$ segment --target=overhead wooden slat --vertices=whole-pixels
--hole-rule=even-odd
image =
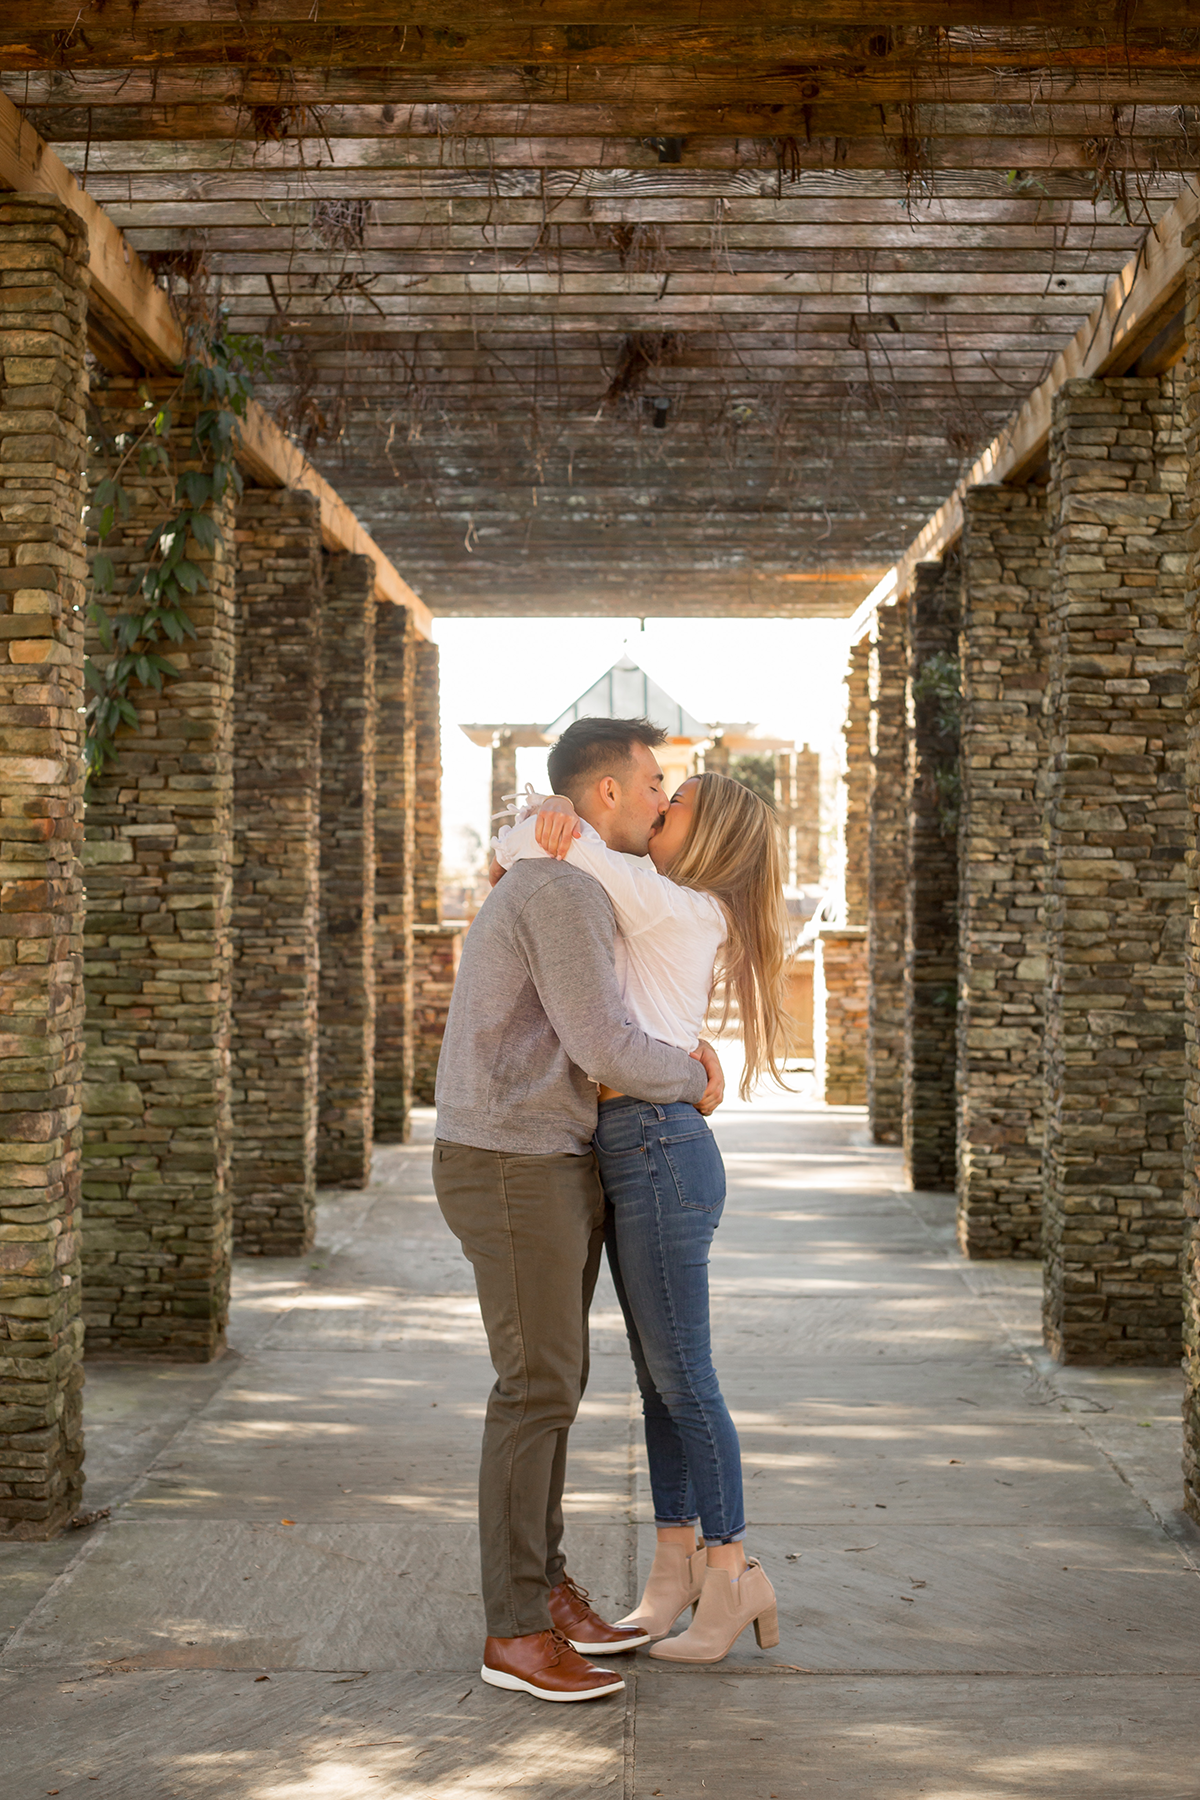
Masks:
[[[87,229],[91,304],[101,307],[106,333],[110,329],[152,369],[169,370],[181,364],[185,353],[184,336],[165,296],[135,252],[125,242],[116,226],[78,185],[63,164],[22,120],[5,96],[0,96],[0,185],[15,191],[53,196],[74,211]],[[428,637],[431,617],[416,594],[412,592],[336,492],[257,404],[252,402],[240,427],[239,459],[258,478],[270,485],[304,489],[318,496],[323,537],[329,547],[369,556],[376,567],[376,590],[380,597],[410,607],[417,631]]]
[[[925,137],[1025,138],[1055,142],[1114,134],[1113,104],[1062,99],[1037,105],[989,99],[921,102],[909,111],[861,103],[781,104],[768,117],[754,103],[700,107],[563,105],[327,104],[322,107],[312,147],[342,139],[391,140],[434,138],[451,160],[472,155],[472,146],[495,139],[606,141],[608,162],[619,145],[633,145],[641,162],[657,161],[657,151],[639,140],[667,135],[685,138],[681,153],[688,160],[697,154],[696,140],[778,141],[791,135],[801,156],[813,140],[837,136],[897,137],[914,128]],[[303,121],[280,119],[281,139],[268,138],[240,95],[204,103],[130,99],[127,85],[118,95],[116,82],[66,81],[37,104],[24,101],[25,77],[0,77],[14,101],[25,104],[31,124],[56,145],[70,138],[94,144],[221,139],[237,145],[238,153],[281,154],[303,137]],[[1194,80],[1181,74],[1154,78],[1161,97],[1153,101],[1139,82],[1136,100],[1138,138],[1172,142],[1176,151],[1188,154],[1186,123],[1178,111],[1193,99]]]
[[[480,0],[467,10],[446,0],[406,18],[384,0],[10,0],[0,24],[1,86],[42,124],[93,196],[169,281],[203,280],[238,328],[274,338],[283,360],[266,399],[429,603],[445,611],[846,612],[862,597],[852,582],[808,578],[894,558],[945,498],[965,465],[1049,370],[1200,163],[1200,43],[1174,4],[1019,0],[944,8],[901,0],[886,19],[864,0],[768,0],[748,14],[728,0],[665,0],[651,11],[628,0]]]
[[[1109,287],[1099,306],[1057,359],[1052,370],[996,438],[986,448],[855,615],[853,630],[860,636],[877,606],[891,604],[906,591],[918,561],[940,557],[962,534],[962,496],[969,486],[1019,480],[1044,454],[1050,431],[1054,395],[1065,381],[1123,370],[1137,350],[1147,343],[1182,306],[1185,262],[1183,234],[1200,220],[1200,194],[1185,192],[1149,235],[1142,250]],[[1163,357],[1164,368],[1184,354],[1182,319]]]
[[[1132,19],[1125,0],[1061,0],[1049,13],[1043,0],[1006,0],[1002,21],[990,0],[957,0],[949,28],[946,7],[937,0],[903,0],[880,39],[880,9],[868,0],[809,0],[803,18],[808,29],[869,34],[878,40],[871,53],[894,56],[913,44],[910,33],[933,27],[937,44],[982,46],[999,38],[1036,45],[1047,42],[1047,26],[1054,26],[1052,41],[1063,50],[1076,46],[1116,58],[1127,43],[1138,43],[1143,35],[1174,34],[1179,16],[1171,0],[1143,0]],[[555,0],[552,10],[541,0],[475,0],[470,13],[473,28],[544,30],[549,22],[564,30],[582,31],[601,40],[616,28],[639,30],[646,26],[646,9],[640,0],[605,0],[601,9],[594,0]],[[79,27],[83,22],[139,20],[146,28],[197,19],[239,25],[246,16],[241,0],[89,0],[74,6],[70,0],[48,0],[23,14],[42,27]],[[395,23],[395,8],[385,0],[325,0],[320,14],[326,24]],[[309,0],[258,0],[254,17],[273,26],[312,21]],[[446,28],[461,36],[464,12],[456,0],[421,0],[419,29]],[[695,30],[697,10],[693,0],[658,0],[654,17],[659,29]],[[754,13],[759,26],[778,23],[796,30],[795,0],[759,0]],[[710,32],[747,30],[743,13],[737,12],[729,24],[710,11]]]

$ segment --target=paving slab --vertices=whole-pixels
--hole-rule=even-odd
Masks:
[[[643,1672],[638,1678],[635,1793],[670,1800],[706,1800],[709,1795],[752,1800],[863,1800],[882,1794],[889,1800],[1142,1800],[1195,1800],[1198,1735],[1194,1722],[1200,1689],[1197,1677],[1128,1676],[1122,1679],[807,1678],[783,1673],[760,1678],[725,1671],[697,1677],[694,1671]]]
[[[727,1105],[716,1123],[729,1171],[729,1199],[712,1257],[714,1347],[743,1442],[751,1539],[778,1587],[782,1644],[764,1653],[748,1632],[718,1669],[674,1669],[637,1654],[620,1699],[557,1709],[480,1684],[481,1614],[473,1516],[479,1437],[491,1375],[469,1269],[439,1217],[430,1182],[431,1115],[418,1116],[415,1144],[382,1149],[369,1188],[322,1195],[317,1246],[307,1258],[238,1260],[229,1354],[209,1368],[92,1364],[85,1399],[91,1504],[112,1503],[111,1520],[53,1543],[0,1550],[4,1799],[89,1793],[149,1800],[358,1800],[364,1795],[470,1800],[511,1793],[546,1800],[605,1793],[624,1800],[859,1800],[879,1792],[899,1800],[1193,1800],[1200,1733],[1200,1532],[1180,1511],[1177,1371],[1056,1369],[1040,1351],[1040,1271],[1030,1263],[964,1264],[954,1245],[953,1196],[906,1192],[897,1152],[870,1144],[860,1110],[818,1110],[801,1096]],[[648,1484],[622,1322],[605,1274],[592,1312],[593,1376],[574,1436],[566,1503],[570,1565],[611,1615],[626,1610],[653,1553]]]
[[[404,1519],[391,1526],[361,1521],[339,1524],[245,1523],[239,1520],[143,1521],[121,1518],[98,1532],[89,1549],[55,1584],[0,1654],[0,1668],[46,1668],[59,1664],[130,1667],[354,1670],[436,1669],[470,1672],[482,1659],[481,1604],[474,1520]],[[599,1604],[625,1612],[634,1596],[630,1532],[623,1523],[614,1528],[571,1526],[569,1552]]]
[[[185,1676],[134,1670],[14,1679],[0,1675],[0,1708],[7,1710],[20,1694],[27,1721],[6,1734],[5,1800],[37,1800],[50,1791],[67,1800],[385,1800],[483,1800],[483,1796],[512,1794],[528,1800],[622,1793],[626,1723],[625,1695],[590,1705],[552,1708],[488,1688],[475,1675],[413,1672],[346,1677],[278,1669],[267,1679],[212,1669],[191,1669]]]
[[[395,1518],[401,1513],[475,1519],[478,1457],[487,1397],[495,1376],[482,1349],[470,1357],[430,1350],[417,1361],[393,1351],[368,1350],[357,1354],[259,1349],[248,1354],[214,1396],[155,1462],[127,1509],[128,1517],[227,1517],[272,1522],[283,1512],[300,1521]],[[627,1510],[632,1419],[628,1356],[594,1357],[591,1377],[572,1436],[571,1516],[607,1520]]]

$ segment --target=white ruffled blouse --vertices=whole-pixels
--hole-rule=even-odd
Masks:
[[[657,1040],[691,1051],[699,1042],[709,1005],[716,957],[728,934],[724,910],[712,896],[678,886],[646,862],[610,850],[591,826],[580,819],[581,836],[573,840],[565,861],[601,882],[613,905],[619,929],[615,945],[617,976],[632,1022]],[[543,798],[527,788],[523,803],[513,802],[514,823],[501,829],[492,844],[498,861],[507,869],[520,859],[547,856],[535,840],[535,820]]]

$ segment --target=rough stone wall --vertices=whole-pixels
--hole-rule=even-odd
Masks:
[[[374,965],[376,733],[374,564],[366,556],[336,555],[327,558],[322,603],[319,1011],[318,1048],[319,1087],[317,1178],[321,1184],[361,1187],[369,1182],[373,1139],[375,1003]]]
[[[263,1254],[300,1254],[310,1247],[314,1233],[317,1096],[318,874],[320,787],[320,647],[322,558],[318,501],[304,492],[247,490],[238,506],[236,523],[238,636],[235,686],[233,932],[231,1060],[233,1145],[231,1173],[235,1242],[242,1251]]]
[[[414,920],[420,924],[436,924],[440,922],[441,802],[440,712],[439,656],[437,644],[420,638],[416,642],[414,697],[416,788],[414,866]]]
[[[829,1106],[863,1106],[866,1102],[867,973],[866,927],[822,927],[814,945],[813,1012],[815,1092]]]
[[[415,638],[409,610],[381,601],[376,610],[376,685],[378,713],[376,752],[375,972],[376,987],[374,1136],[378,1142],[405,1142],[409,1136],[413,1075],[413,891],[415,772],[415,729],[413,713]]]
[[[414,929],[414,1062],[413,1097],[419,1104],[434,1105],[437,1066],[466,927],[462,922],[452,921],[439,925],[418,924]]]
[[[798,885],[814,885],[820,881],[820,755],[806,746],[794,754],[791,787],[792,826],[791,831],[793,880]]]
[[[957,772],[957,734],[942,727],[939,701],[923,687],[932,657],[957,657],[961,582],[957,556],[950,555],[940,563],[918,564],[908,604],[908,662],[906,686],[908,841],[907,847],[904,986],[905,1033],[902,1134],[907,1175],[914,1189],[950,1189],[954,1186],[956,1118],[955,1092],[957,961],[957,845],[950,810],[954,798],[946,780]]]
[[[85,492],[87,245],[83,227],[58,203],[4,197],[0,202],[0,679],[0,894],[0,1537],[45,1538],[61,1529],[78,1505],[82,1487],[80,1264],[80,1096],[83,1040],[81,843],[83,654],[80,608],[87,590],[81,515]]]
[[[907,674],[906,607],[900,604],[878,610],[871,629],[869,658],[870,744],[869,819],[869,990],[867,1086],[872,1135],[877,1143],[899,1144],[902,1138],[904,1045],[905,877],[907,850],[907,756],[905,688]]]
[[[1045,490],[988,486],[969,490],[964,503],[962,627],[962,790],[959,834],[958,1231],[960,1248],[970,1257],[1040,1257],[1043,1123],[1042,1050],[1045,1020],[1044,851],[1039,783],[1046,756],[1047,607],[1051,573]]]
[[[90,1347],[205,1361],[222,1348],[227,1317],[231,1238],[230,1159],[230,1029],[233,685],[235,640],[233,505],[229,498],[214,510],[217,548],[187,547],[207,581],[187,605],[197,635],[170,653],[181,674],[159,692],[137,688],[138,727],[118,733],[118,764],[97,781],[87,809],[85,861],[87,866],[84,1309]],[[139,474],[126,469],[134,511],[105,541],[116,572],[111,610],[120,609],[129,577],[143,568],[146,533],[174,511],[175,470]],[[136,431],[146,415],[136,388],[114,383],[99,395],[107,431]],[[174,401],[178,470],[184,470],[195,401],[181,396]],[[155,383],[154,398],[174,393],[174,384]]]
[[[1186,1034],[1183,1293],[1184,1441],[1183,1463],[1185,1507],[1200,1523],[1200,249],[1200,230],[1193,226],[1184,237],[1189,249],[1185,318],[1187,353],[1184,364],[1176,371],[1184,401],[1183,416],[1186,481],[1187,612],[1186,666],[1189,727],[1186,772],[1188,808],[1187,867],[1188,895],[1188,934],[1185,958],[1185,1024]]]
[[[1185,471],[1172,378],[1069,381],[1056,396],[1051,445],[1054,576],[1050,607],[1050,741],[1045,915],[1049,968],[1046,1045],[1045,1320],[1048,1345],[1063,1362],[1172,1361],[1179,1355],[1183,1156],[1185,850],[1191,825],[1185,794]]]
[[[869,685],[870,643],[865,636],[852,648],[847,678],[848,702],[844,733],[845,760],[846,764],[843,839],[845,862],[845,882],[846,924],[866,927],[868,916],[869,850],[868,803],[870,772],[870,710]]]
[[[517,786],[517,770],[516,749],[512,743],[510,734],[499,734],[491,752],[491,787],[490,791],[491,815],[494,834],[497,815],[505,811],[510,797],[515,794]]]

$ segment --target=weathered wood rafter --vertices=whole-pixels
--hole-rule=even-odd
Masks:
[[[239,328],[275,337],[286,373],[271,404],[435,611],[850,612],[869,584],[844,575],[894,558],[1058,356],[1200,164],[1200,39],[1171,0],[1011,0],[956,3],[848,0],[763,0],[750,17],[730,0],[665,0],[652,10],[628,0],[437,1],[410,15],[378,0],[10,0],[0,24],[0,84],[166,284],[203,280]]]

